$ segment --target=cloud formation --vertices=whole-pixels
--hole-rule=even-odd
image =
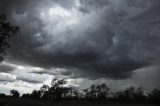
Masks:
[[[41,79],[38,75],[36,76],[32,76],[34,75],[30,76],[29,76],[25,74],[22,76],[18,76],[17,75],[16,80],[18,80],[31,83],[44,83],[42,82],[46,80],[42,78]],[[37,79],[37,77],[38,77],[38,78]]]
[[[160,51],[160,35],[159,37],[160,30],[157,26],[157,20],[159,20],[160,6],[159,0],[99,0],[46,0],[45,2],[42,0],[37,1],[33,0],[22,1],[20,0],[0,0],[0,10],[5,10],[2,12],[8,13],[9,20],[16,25],[20,26],[21,30],[20,34],[12,40],[12,47],[9,51],[7,59],[11,62],[22,65],[29,65],[46,69],[46,74],[50,72],[52,68],[60,68],[68,70],[61,75],[66,74],[73,78],[78,78],[80,77],[92,79],[106,78],[117,79],[121,79],[132,78],[134,70],[158,63],[160,59],[159,55]],[[33,82],[35,81],[31,80],[29,81]]]
[[[12,75],[5,73],[0,73],[0,82],[14,82],[16,80],[14,75]]]
[[[7,64],[0,64],[0,72],[7,73],[9,73],[15,69],[16,68]]]

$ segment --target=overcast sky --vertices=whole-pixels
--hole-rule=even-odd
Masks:
[[[69,83],[68,86],[73,86],[83,88],[87,87],[93,83],[105,83],[112,89],[121,89],[130,86],[141,86],[148,90],[155,88],[160,88],[160,54],[160,0],[0,0],[0,14],[6,14],[11,23],[20,27],[20,31],[14,38],[10,40],[11,48],[7,50],[7,54],[4,62],[0,66],[0,92],[8,93],[9,90],[14,88],[18,90],[22,93],[30,92],[34,89],[38,89],[43,84],[49,84],[53,78],[67,78]]]

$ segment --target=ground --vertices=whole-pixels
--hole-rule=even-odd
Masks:
[[[73,103],[68,103],[54,104],[50,104],[50,105],[45,103],[45,102],[38,101],[29,99],[21,99],[8,97],[6,98],[0,98],[0,106],[157,106],[159,105],[147,104],[94,104],[96,103],[92,104],[90,103],[84,104],[86,103],[81,104]]]

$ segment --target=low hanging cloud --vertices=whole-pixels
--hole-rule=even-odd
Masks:
[[[7,64],[0,64],[0,72],[7,73],[13,72],[12,71],[16,68]]]
[[[38,78],[31,76],[33,77],[29,77],[25,75],[26,76],[17,76],[16,79],[17,80],[26,82],[31,83],[43,83],[44,79]]]
[[[0,83],[3,82],[12,82],[16,81],[15,76],[5,73],[0,73]]]
[[[15,0],[11,1],[7,0],[0,0],[0,8],[9,16],[9,20],[20,27],[21,31],[11,42],[12,47],[8,53],[8,60],[16,64],[36,66],[46,69],[46,71],[53,68],[62,68],[67,70],[64,74],[68,74],[74,78],[83,77],[93,79],[103,78],[120,79],[132,78],[134,70],[158,63],[160,59],[159,55],[160,51],[159,35],[160,31],[157,26],[157,20],[159,20],[160,6],[159,0],[99,0],[101,1],[93,0],[49,0],[45,1],[39,0],[40,1],[31,0],[25,1],[25,3],[20,0]],[[28,82],[35,82],[37,81],[31,80]],[[25,78],[21,78],[17,78],[25,80]]]

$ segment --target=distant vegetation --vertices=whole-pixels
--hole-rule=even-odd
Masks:
[[[150,103],[159,104],[160,102],[160,90],[158,89],[154,89],[153,91],[149,92],[143,91],[145,90],[141,87],[137,88],[133,87],[126,88],[126,89],[115,92],[111,92],[109,87],[105,84],[102,84],[92,85],[88,88],[83,90],[79,90],[79,91],[76,89],[71,87],[67,87],[63,86],[68,82],[63,79],[64,80],[53,79],[51,83],[51,86],[45,85],[44,85],[39,89],[41,90],[35,90],[30,94],[23,94],[21,98],[23,98],[39,100],[45,101],[47,103],[51,103],[49,102],[56,103],[67,102],[90,103]],[[11,90],[10,93],[12,97],[19,97],[19,92],[15,90]],[[4,94],[0,94],[0,97],[6,97],[6,95]]]

